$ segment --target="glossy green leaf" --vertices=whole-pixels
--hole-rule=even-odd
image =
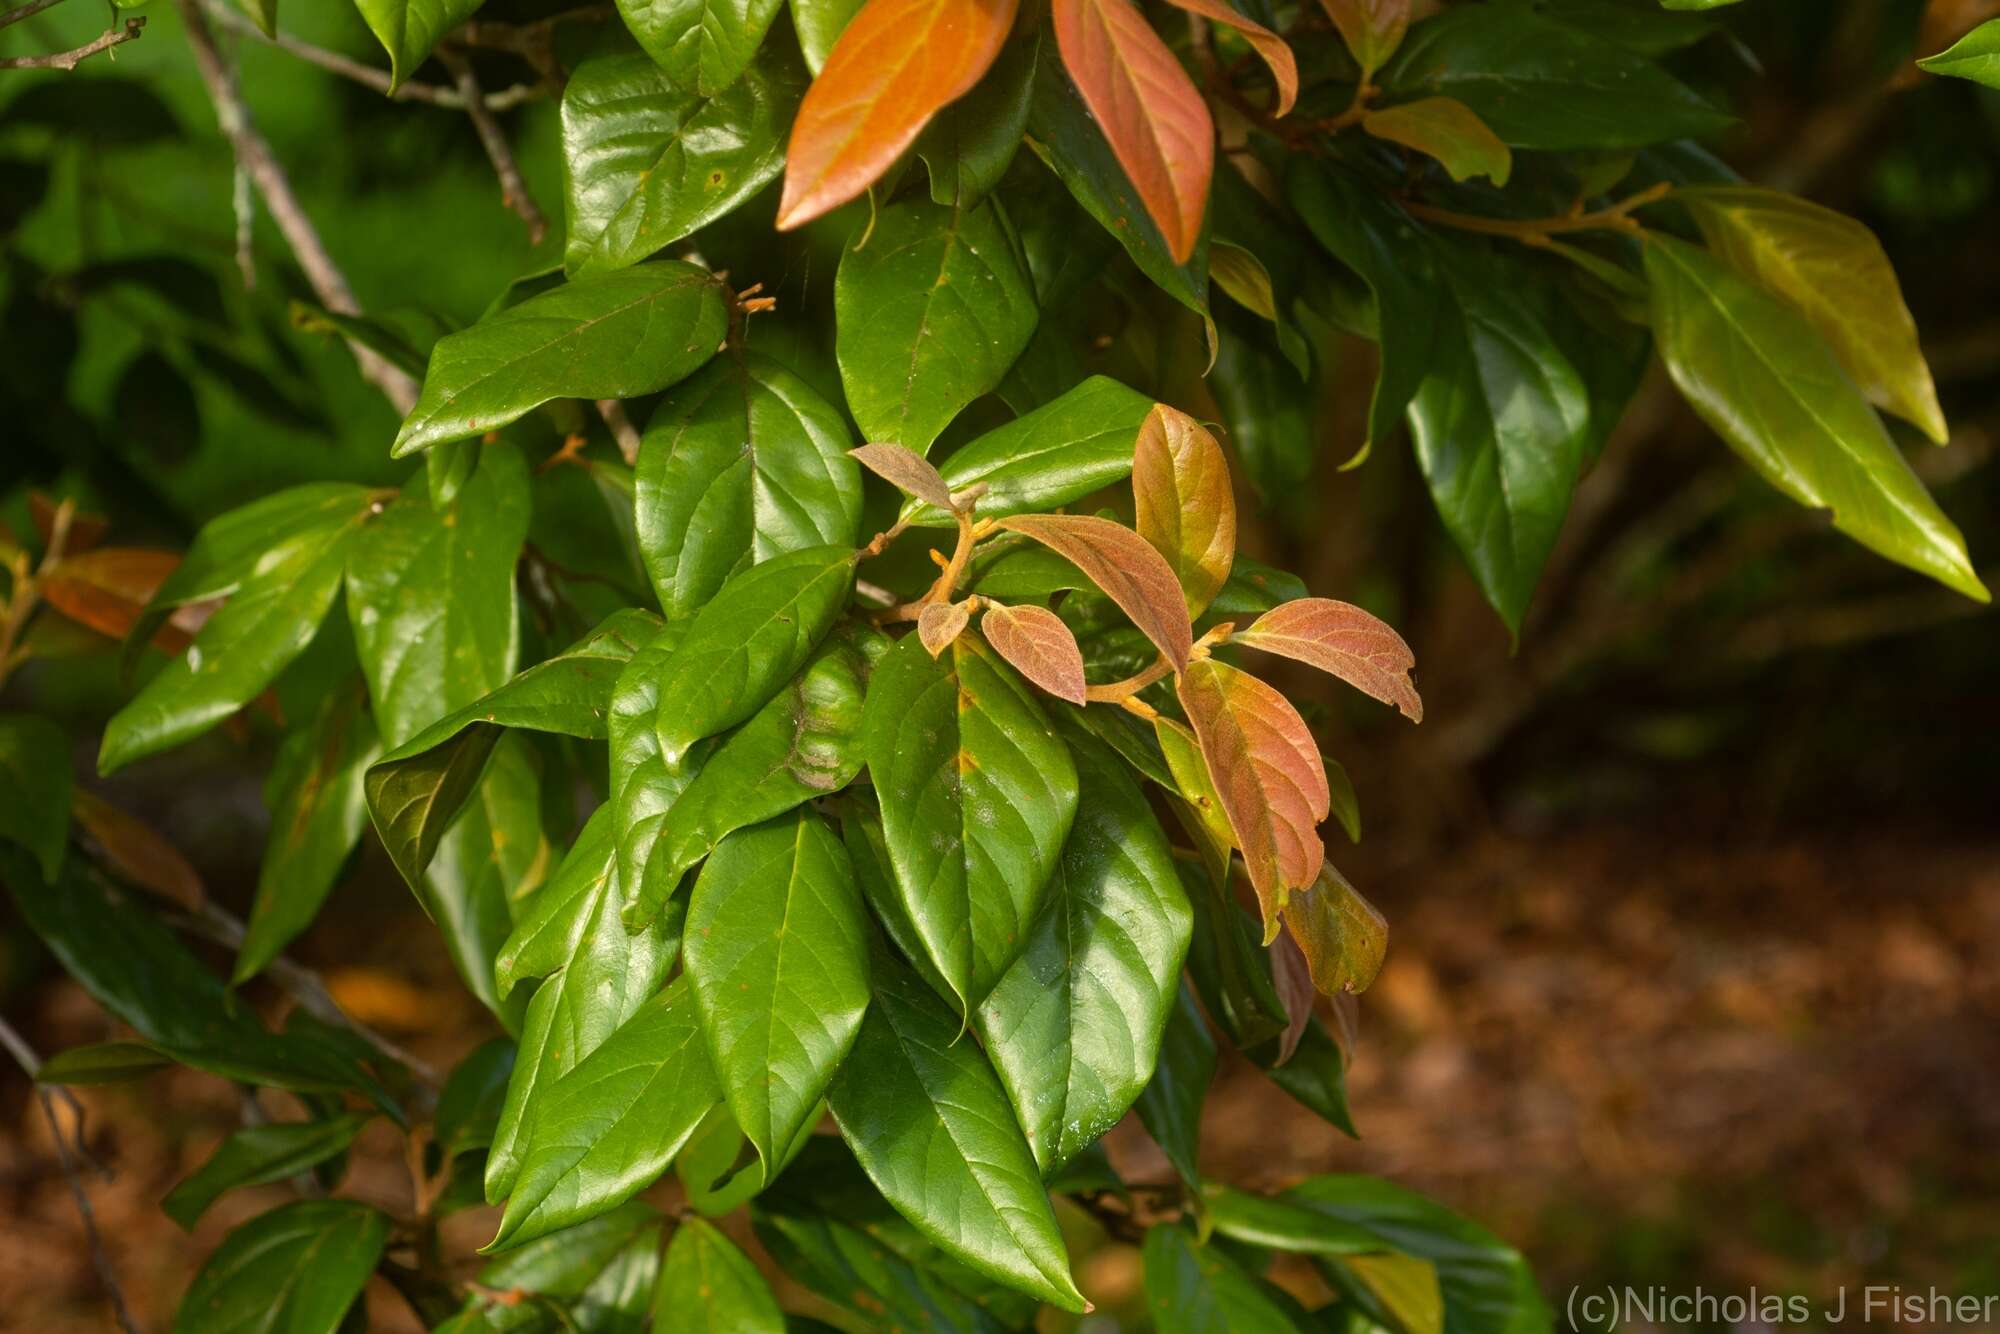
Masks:
[[[960,636],[946,655],[934,661],[914,636],[906,636],[878,667],[869,686],[864,742],[871,778],[879,798],[897,896],[931,962],[968,1016],[1017,957],[1040,910],[1077,806],[1076,768],[1027,685],[974,636]]]
[[[1140,790],[1107,746],[1078,737],[1069,743],[1077,767],[1079,794],[1076,816],[1048,891],[1048,902],[1030,931],[1024,951],[975,1012],[974,1021],[1043,1173],[1051,1174],[1121,1119],[1151,1079],[1187,949],[1191,917],[1167,839]]]
[[[455,968],[473,995],[495,1012],[511,1033],[519,1028],[523,998],[501,1002],[494,978],[494,960],[515,923],[554,868],[554,850],[542,825],[541,782],[531,747],[523,738],[502,736],[473,793],[447,829],[418,885],[419,899],[439,929]]]
[[[686,929],[686,971],[692,986],[710,1056],[735,1119],[767,1166],[775,1162],[808,1121],[854,1041],[869,1003],[868,937],[864,913],[847,850],[815,813],[802,811],[732,834],[710,856],[692,893]]]
[[[755,1156],[725,1101],[710,1110],[675,1160],[675,1169],[690,1206],[707,1217],[722,1217],[761,1193],[808,1145],[825,1112],[823,1101],[814,1107],[803,1120],[799,1131],[778,1155],[775,1170],[767,1170],[763,1160]]]
[[[1198,1187],[1201,1114],[1217,1065],[1217,1049],[1192,990],[1183,982],[1177,987],[1174,1004],[1163,1032],[1153,1076],[1135,1102],[1135,1109],[1145,1127],[1185,1183]]]
[[[1387,1242],[1372,1230],[1331,1213],[1314,1209],[1283,1196],[1263,1196],[1214,1185],[1204,1191],[1207,1215],[1217,1233],[1248,1244],[1291,1253],[1325,1257],[1377,1253],[1390,1249]]]
[[[767,31],[784,0],[619,0],[618,6],[628,29],[674,85],[711,99],[729,90],[750,68]]]
[[[69,741],[60,727],[40,715],[0,715],[0,842],[12,840],[34,855],[46,881],[55,881],[62,868],[68,844],[73,777]]]
[[[995,518],[1058,508],[1126,479],[1131,474],[1134,442],[1154,402],[1108,376],[1091,376],[1053,401],[971,441],[944,461],[939,471],[954,493],[978,483],[986,487],[976,502],[979,516]],[[912,499],[904,505],[903,517],[920,526],[951,527],[951,516]]]
[[[645,429],[637,469],[637,531],[648,572],[668,618],[686,617],[701,609],[734,574],[783,553],[826,544],[853,546],[858,538],[862,492],[859,469],[846,452],[853,443],[840,412],[800,379],[768,357],[731,350],[674,390],[662,402]]]
[[[354,0],[364,20],[391,58],[392,86],[404,82],[427,58],[443,36],[477,11],[484,0]]]
[[[197,1220],[218,1197],[234,1188],[272,1182],[303,1173],[343,1152],[370,1118],[368,1113],[354,1113],[316,1121],[273,1123],[248,1127],[229,1135],[197,1171],[179,1183],[161,1203],[161,1210],[185,1230],[192,1230]]]
[[[581,1298],[597,1284],[606,1269],[638,1243],[658,1248],[662,1218],[658,1209],[633,1200],[562,1231],[522,1245],[492,1258],[478,1274],[479,1283],[500,1292],[521,1291],[561,1300]]]
[[[899,443],[922,455],[965,406],[995,388],[1032,337],[1038,317],[1034,291],[1018,238],[996,203],[963,210],[906,200],[882,211],[842,256],[835,286],[838,361],[849,407],[867,440]]]
[[[675,892],[683,867],[669,871],[667,852],[660,835],[667,814],[699,770],[711,744],[705,742],[674,766],[664,761],[658,730],[658,704],[665,666],[679,647],[691,622],[684,620],[666,622],[633,656],[620,673],[612,694],[608,719],[611,803],[616,823],[618,877],[625,906],[635,918],[640,905],[661,905]]]
[[[1990,19],[1976,27],[1944,51],[1917,61],[1919,67],[1931,73],[1967,79],[1994,88],[2000,88],[2000,19]]]
[[[259,1334],[263,1331],[282,1331],[286,1334],[336,1334],[388,1243],[391,1220],[379,1210],[353,1200],[297,1201],[256,1217],[232,1230],[204,1265],[184,1297],[173,1324],[174,1334]]]
[[[365,708],[359,683],[328,693],[310,724],[291,733],[280,748],[267,783],[266,800],[272,819],[254,898],[232,976],[236,985],[255,975],[314,920],[367,824],[363,785],[364,771],[382,752],[374,720]]]
[[[581,61],[564,87],[561,108],[567,230],[565,266],[573,274],[615,269],[640,261],[744,205],[783,169],[785,133],[805,85],[805,75],[788,43],[775,42],[726,90],[710,97],[675,79],[642,52],[612,51]],[[626,8],[668,8],[627,0]]]
[[[679,766],[694,743],[748,719],[799,670],[845,604],[852,585],[856,555],[854,549],[833,544],[790,551],[756,565],[731,578],[693,620],[679,648],[668,663],[657,707],[657,728],[663,761]]]
[[[678,1223],[660,1278],[654,1309],[657,1327],[694,1334],[784,1334],[787,1324],[769,1287],[755,1265],[731,1240],[703,1219],[688,1216]]]
[[[612,691],[621,668],[659,628],[659,618],[634,608],[613,613],[587,637],[555,656],[520,673],[492,693],[425,728],[369,768],[364,781],[370,814],[380,837],[407,882],[416,887],[451,822],[476,787],[504,728],[519,728],[593,739],[605,738]]]
[[[1831,350],[1796,309],[1759,288],[1710,254],[1657,233],[1649,237],[1645,255],[1656,339],[1675,382],[1697,413],[1766,480],[1802,505],[1833,510],[1833,525],[1869,548],[1984,603],[1990,596],[1971,566],[1962,535],[1931,499]]]
[[[1456,7],[1410,28],[1407,39],[1382,73],[1381,84],[1395,96],[1433,95],[1453,97],[1465,105],[1513,148],[1560,150],[1633,148],[1711,134],[1729,127],[1734,119],[1638,53],[1522,6],[1488,4]]]
[[[791,0],[790,6],[795,29],[809,69],[815,74],[820,71],[839,36],[853,16],[861,7],[865,0]]]
[[[415,479],[352,546],[348,564],[347,607],[376,722],[386,745],[396,747],[424,727],[498,689],[514,670],[520,634],[513,570],[530,521],[529,472],[517,447],[498,443],[478,449],[478,463],[445,510],[433,509],[423,479]]]
[[[33,1073],[37,1083],[73,1086],[121,1082],[152,1074],[173,1064],[171,1057],[146,1044],[133,1042],[109,1042],[66,1049],[51,1056]]]
[[[526,1148],[519,1174],[512,1184],[499,1230],[487,1250],[504,1249],[571,1225],[625,1202],[664,1172],[675,1154],[722,1093],[703,1047],[695,1008],[685,981],[677,981],[639,1007],[625,1023],[534,1100],[523,1127]]]
[[[1044,602],[1060,591],[1095,590],[1095,585],[1073,563],[1032,541],[1005,538],[982,543],[968,568],[967,585],[971,591],[1007,603]]]
[[[1031,32],[1010,40],[972,92],[936,113],[914,147],[928,171],[931,199],[937,204],[971,210],[997,187],[1020,148],[1026,131],[1040,43]]]
[[[914,1264],[861,1229],[817,1209],[773,1211],[760,1203],[752,1205],[752,1218],[760,1241],[785,1273],[852,1312],[870,1328],[882,1320],[903,1328],[947,1334],[1003,1334],[1005,1327],[972,1300],[943,1281],[934,1270]]]
[[[833,1085],[828,1103],[849,1145],[882,1194],[931,1242],[976,1270],[1068,1310],[1084,1310],[1034,1158],[1014,1119],[999,1080],[975,1044],[961,1040],[961,1023],[913,972],[882,957],[875,968],[875,997],[853,1051]]]
[[[677,261],[654,261],[619,270],[581,277],[509,307],[439,341],[433,351],[418,402],[405,421],[390,452],[399,457],[436,445],[495,431],[553,398],[628,398],[658,391],[686,377],[717,352],[727,328],[727,312],[721,282],[705,270]]]
[[[1174,1224],[1161,1224],[1147,1230],[1143,1250],[1147,1307],[1160,1334],[1201,1334],[1225,1330],[1235,1334],[1303,1334],[1285,1307],[1219,1246],[1200,1244],[1189,1230]]]

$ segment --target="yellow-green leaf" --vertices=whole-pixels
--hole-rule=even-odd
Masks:
[[[1480,174],[1489,177],[1495,186],[1505,186],[1511,174],[1512,161],[1510,148],[1464,103],[1452,97],[1427,98],[1367,113],[1361,122],[1364,130],[1375,137],[1394,142],[1437,159],[1454,181],[1463,181]]]

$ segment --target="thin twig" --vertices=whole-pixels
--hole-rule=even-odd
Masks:
[[[502,188],[503,202],[521,218],[528,229],[531,245],[539,246],[547,232],[547,223],[526,185],[510,145],[494,114],[486,107],[481,87],[469,60],[460,52],[441,48],[436,54],[439,60],[452,75],[467,114],[473,124]]]
[[[284,170],[252,122],[236,83],[217,49],[198,0],[177,0],[199,72],[216,109],[220,127],[232,144],[238,163],[247,171],[322,305],[338,314],[359,315],[362,311],[347,281],[326,250],[314,226],[298,202]],[[406,415],[416,402],[417,387],[412,378],[367,347],[349,339],[350,347],[363,376],[383,391],[398,412]]]
[[[620,400],[608,398],[596,401],[595,406],[613,437],[627,466],[636,466],[641,444],[641,435],[626,413]]]
[[[146,17],[140,16],[126,19],[122,27],[108,30],[92,42],[68,51],[41,55],[0,58],[0,69],[53,69],[69,71],[86,58],[138,38],[146,25]]]
[[[1575,211],[1557,216],[1531,219],[1509,219],[1462,213],[1412,201],[1403,201],[1403,208],[1415,218],[1458,229],[1507,237],[1532,245],[1544,244],[1551,235],[1594,230],[1620,230],[1633,233],[1642,230],[1637,220],[1629,216],[1634,210],[1664,199],[1674,188],[1667,182],[1661,182],[1606,207],[1592,212]]]
[[[62,2],[62,0],[32,0],[32,2],[7,10],[4,14],[0,14],[0,29],[33,16]]]

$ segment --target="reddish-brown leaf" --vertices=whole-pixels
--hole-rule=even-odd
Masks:
[[[1321,0],[1322,5],[1360,65],[1365,79],[1385,63],[1402,41],[1410,20],[1411,0]]]
[[[59,560],[42,578],[42,598],[59,613],[112,639],[123,640],[164,579],[179,565],[181,556],[167,551],[113,547],[91,550]],[[173,655],[185,650],[206,615],[206,608],[182,608],[156,633],[153,643],[163,651]]]
[[[1287,1014],[1287,1027],[1280,1037],[1280,1043],[1274,1066],[1282,1066],[1290,1060],[1312,1016],[1315,997],[1315,982],[1308,960],[1288,933],[1280,932],[1270,943],[1268,958],[1275,990]]]
[[[1290,111],[1296,99],[1298,88],[1298,73],[1294,54],[1284,40],[1270,30],[1240,14],[1224,0],[1169,0],[1177,7],[1234,29],[1243,36],[1270,69],[1277,92],[1277,101],[1272,110],[1275,116],[1283,116]]]
[[[844,29],[803,100],[793,124],[777,225],[782,231],[800,226],[858,196],[897,160],[938,110],[970,90],[993,62],[1013,24],[1018,0],[869,0]]]
[[[1189,261],[1199,238],[1213,166],[1214,129],[1204,100],[1174,54],[1148,25],[1139,9],[1128,0],[1053,0],[1052,17],[1062,62],[1178,264]]]
[[[981,630],[990,646],[1032,683],[1051,694],[1079,706],[1086,704],[1084,664],[1081,651],[1069,627],[1053,612],[1037,605],[1007,606],[990,603],[981,621]]]
[[[94,548],[109,531],[110,521],[104,516],[73,510],[65,538],[63,551],[67,554],[75,554]],[[47,549],[52,539],[59,502],[53,501],[43,491],[30,491],[29,502],[32,521],[38,533],[43,549]]]
[[[953,508],[950,488],[933,465],[905,446],[893,443],[870,443],[848,451],[859,463],[908,494],[940,510],[949,511]]]
[[[199,913],[206,901],[205,887],[198,873],[171,843],[137,818],[108,803],[81,786],[74,791],[73,814],[78,824],[99,846],[109,867],[123,880],[157,894],[190,911]]]
[[[1199,616],[1225,584],[1233,561],[1236,538],[1236,516],[1227,462],[1214,437],[1193,418],[1163,404],[1156,404],[1143,424],[1136,442],[1132,480],[1138,532],[1165,558],[1181,583],[1190,616]]]
[[[1403,639],[1388,625],[1359,607],[1332,599],[1306,598],[1287,602],[1264,614],[1246,630],[1235,634],[1232,641],[1299,660],[1336,676],[1378,700],[1393,705],[1414,721],[1422,721],[1423,703],[1408,674],[1415,664],[1415,657]]]
[[[1315,883],[1325,854],[1316,826],[1330,811],[1330,793],[1316,743],[1291,703],[1269,684],[1210,658],[1189,663],[1178,680],[1179,697],[1196,734],[1215,791],[1222,804],[1262,906],[1267,946],[1279,929],[1279,914],[1290,892]]]
[[[937,658],[964,630],[969,620],[971,609],[971,599],[957,603],[938,602],[925,605],[919,614],[917,632],[921,642],[933,658]]]
[[[1003,520],[999,526],[1032,538],[1069,560],[1110,597],[1155,644],[1177,671],[1187,664],[1192,648],[1192,629],[1178,579],[1163,557],[1138,533],[1110,520],[1094,516],[1060,515],[1020,515]]]
[[[1366,990],[1379,972],[1386,953],[1388,929],[1386,919],[1330,864],[1325,864],[1312,887],[1293,893],[1283,910],[1283,920],[1288,936],[1295,941],[1309,968],[1313,986],[1329,997]]]

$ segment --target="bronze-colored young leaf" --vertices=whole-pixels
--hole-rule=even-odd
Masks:
[[[1013,516],[999,525],[1034,539],[1077,565],[1149,637],[1177,670],[1187,664],[1192,648],[1192,630],[1178,578],[1162,556],[1136,532],[1110,520],[1092,516],[1038,514]]]
[[[1285,1029],[1278,1036],[1274,1057],[1270,1062],[1272,1068],[1285,1066],[1295,1053],[1313,1016],[1315,985],[1307,959],[1292,937],[1281,930],[1269,943],[1267,954],[1274,990],[1283,1005],[1287,1020]]]
[[[1364,79],[1382,66],[1401,44],[1410,20],[1410,0],[1319,0],[1362,69]]]
[[[923,645],[933,658],[938,657],[958,636],[965,628],[969,620],[971,608],[970,599],[956,603],[940,602],[927,604],[919,614],[917,632]]]
[[[1231,28],[1238,32],[1256,52],[1270,70],[1278,95],[1271,114],[1281,117],[1288,113],[1296,100],[1299,80],[1295,56],[1285,41],[1275,33],[1241,14],[1225,0],[1169,0],[1177,7]]]
[[[1018,0],[870,0],[847,25],[805,97],[793,125],[777,226],[782,230],[796,228],[858,196],[894,163],[938,110],[970,90],[996,58],[1013,23]]]
[[[1083,656],[1071,630],[1054,612],[1036,605],[1009,606],[990,602],[981,622],[981,630],[990,646],[1035,686],[1073,704],[1084,705],[1086,687]]]
[[[1325,854],[1315,826],[1330,813],[1330,793],[1317,746],[1298,712],[1281,693],[1255,677],[1209,658],[1189,664],[1178,680],[1179,697],[1196,734],[1215,789],[1227,815],[1262,907],[1267,945],[1279,928],[1279,914],[1291,891],[1314,884]]]
[[[1284,926],[1306,960],[1315,989],[1330,997],[1366,990],[1379,972],[1387,949],[1388,924],[1382,914],[1358,892],[1334,866],[1326,862],[1312,887],[1294,892],[1282,911]]]
[[[1468,106],[1456,99],[1440,95],[1366,113],[1361,126],[1370,135],[1408,147],[1438,160],[1455,182],[1475,176],[1486,175],[1496,187],[1506,185],[1512,170],[1511,150]]]
[[[932,464],[911,449],[896,443],[871,443],[849,450],[850,455],[859,463],[912,497],[941,510],[950,510],[952,506],[950,487]]]
[[[1286,602],[1264,614],[1247,629],[1234,635],[1231,641],[1305,662],[1341,679],[1374,698],[1394,706],[1413,721],[1422,722],[1423,704],[1408,674],[1415,664],[1413,652],[1394,629],[1361,608],[1334,599],[1306,598]]]
[[[1181,584],[1190,616],[1199,616],[1225,584],[1233,561],[1236,536],[1236,515],[1227,462],[1214,437],[1193,418],[1166,405],[1157,404],[1142,427],[1135,446],[1132,482],[1138,532],[1167,560]]]
[[[159,895],[192,912],[199,912],[205,907],[206,893],[202,879],[177,848],[150,826],[84,788],[74,787],[72,813],[77,824],[95,841],[106,865],[120,878]]]
[[[1193,254],[1201,231],[1213,165],[1214,131],[1205,101],[1178,60],[1129,0],[1054,0],[1052,16],[1062,62],[1164,240],[1174,263],[1185,264]]]
[[[53,609],[84,626],[120,641],[132,631],[146,605],[182,560],[176,553],[142,548],[106,547],[66,556],[40,576],[41,598]],[[154,634],[152,644],[171,656],[187,648],[205,618],[198,606],[182,606]]]

